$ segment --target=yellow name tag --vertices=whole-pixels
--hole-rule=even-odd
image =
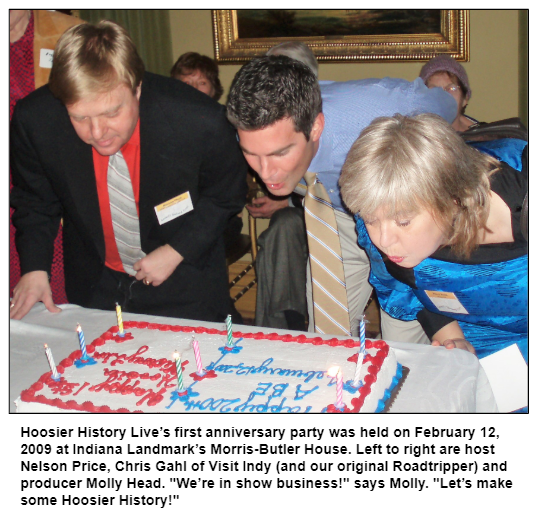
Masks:
[[[469,314],[467,310],[463,306],[454,293],[449,292],[433,291],[426,291],[425,292],[435,306],[442,312],[447,312],[461,314]]]
[[[188,212],[193,210],[193,204],[189,192],[186,192],[158,205],[154,207],[160,226]]]

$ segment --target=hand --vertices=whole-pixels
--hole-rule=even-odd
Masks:
[[[46,271],[32,271],[22,276],[20,280],[13,290],[13,297],[10,306],[10,319],[20,320],[27,314],[36,302],[42,301],[49,312],[57,313],[62,310],[53,303],[52,293],[48,279],[48,275]]]
[[[271,218],[275,212],[288,206],[288,197],[282,198],[275,198],[267,196],[253,199],[251,204],[245,206],[253,218]]]
[[[463,332],[457,321],[452,321],[440,329],[433,335],[432,342],[432,346],[443,346],[447,349],[452,349],[456,348],[468,351],[475,355],[476,353],[473,345],[464,338]]]
[[[167,244],[158,248],[134,264],[133,268],[137,271],[136,280],[143,280],[150,283],[146,285],[151,285],[158,286],[164,282],[174,271],[179,264],[183,261],[183,257],[177,251]]]
[[[447,339],[443,341],[442,345],[441,342],[436,340],[432,341],[432,346],[439,346],[443,346],[447,349],[453,349],[455,348],[468,351],[475,355],[477,355],[473,346],[470,342],[463,338],[457,338],[455,339]]]

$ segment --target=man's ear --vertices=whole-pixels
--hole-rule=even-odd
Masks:
[[[323,113],[321,111],[317,116],[313,124],[312,129],[310,135],[310,141],[317,142],[320,138],[322,134],[324,127],[325,122]]]
[[[136,89],[135,96],[137,99],[138,100],[140,99],[141,91],[142,82],[140,82]]]

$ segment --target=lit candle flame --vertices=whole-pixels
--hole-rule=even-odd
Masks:
[[[330,377],[336,377],[340,369],[338,366],[332,366],[327,372]]]

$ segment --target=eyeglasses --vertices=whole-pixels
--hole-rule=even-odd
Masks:
[[[461,88],[460,86],[451,84],[445,87],[444,88],[445,91],[452,94],[461,90]]]

